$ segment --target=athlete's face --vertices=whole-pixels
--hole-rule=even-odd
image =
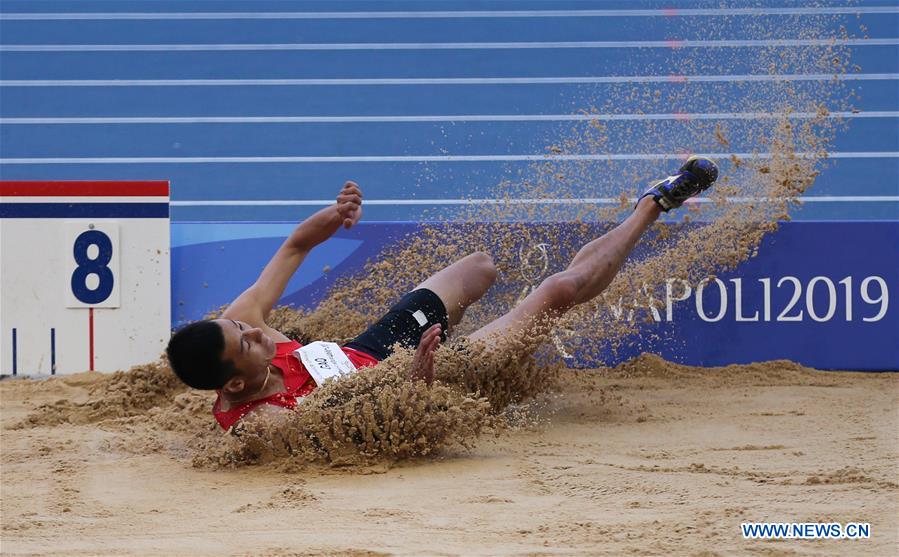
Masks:
[[[267,372],[267,368],[276,352],[275,342],[258,327],[252,327],[245,322],[228,319],[218,319],[214,321],[222,328],[225,340],[225,347],[221,359],[231,361],[238,370],[240,378],[246,383],[245,388],[252,388],[263,380]]]

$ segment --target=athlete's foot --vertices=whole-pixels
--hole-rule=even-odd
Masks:
[[[679,207],[688,199],[708,189],[714,183],[718,176],[718,168],[715,162],[707,157],[691,156],[681,167],[676,175],[670,176],[653,184],[640,198],[651,197],[658,206],[664,211]]]

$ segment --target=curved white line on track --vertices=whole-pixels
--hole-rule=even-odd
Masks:
[[[70,80],[0,80],[0,87],[137,87],[160,86],[351,86],[392,85],[523,85],[546,84],[599,84],[622,83],[700,83],[712,82],[843,81],[899,80],[899,73],[861,73],[857,74],[785,74],[781,75],[761,74],[708,75],[598,76],[574,77],[492,77],[442,78],[322,78],[278,79],[122,79]]]
[[[305,43],[241,44],[71,44],[0,45],[0,52],[152,52],[215,51],[313,51],[450,50],[583,49],[632,48],[716,48],[832,46],[899,46],[899,39],[893,38],[873,39],[833,39],[693,40],[619,41],[526,42],[454,42],[432,43]]]
[[[826,15],[883,14],[899,13],[899,7],[888,6],[858,7],[822,7],[810,8],[800,7],[778,8],[678,8],[656,9],[605,9],[583,10],[471,10],[449,11],[368,11],[346,12],[149,12],[15,13],[0,13],[0,20],[19,21],[83,20],[221,20],[288,19],[458,19],[481,18],[553,18],[576,17],[625,17],[720,16],[807,15],[811,16]]]
[[[535,122],[590,121],[723,120],[751,120],[774,119],[782,117],[784,113],[761,113],[757,112],[731,113],[667,113],[645,114],[532,114],[510,115],[422,115],[415,116],[399,115],[364,116],[226,116],[138,117],[0,117],[0,125],[101,124],[245,124],[318,123],[416,123],[439,122]],[[857,119],[862,118],[899,118],[899,111],[874,111],[844,112],[828,112],[827,118]],[[810,119],[818,117],[818,113],[796,112],[789,115],[791,119]]]
[[[533,161],[609,161],[632,160],[665,160],[686,158],[686,154],[672,153],[617,153],[613,154],[582,154],[560,155],[535,154],[515,155],[407,155],[385,156],[232,156],[210,157],[40,157],[0,158],[0,164],[18,165],[63,164],[171,164],[286,163],[313,163],[450,162],[500,162]],[[878,158],[899,158],[899,152],[832,152],[827,155],[830,159],[859,158],[865,159]],[[708,156],[722,159],[726,159],[734,155],[742,159],[771,159],[770,153],[703,153]],[[797,153],[797,157],[806,158],[818,157],[812,153]]]
[[[571,205],[592,204],[615,205],[622,203],[620,198],[560,198],[530,199],[526,198],[503,200],[480,198],[482,199],[384,199],[364,200],[366,205],[390,206],[395,205],[418,206],[475,205],[485,204],[490,205],[506,204],[513,205]],[[169,205],[181,207],[224,206],[329,206],[335,202],[332,200],[195,200],[171,201]],[[796,199],[804,203],[829,202],[899,202],[899,196],[803,196]],[[741,203],[783,201],[778,199],[745,197],[730,197],[725,200],[730,203]],[[705,197],[693,198],[688,202],[712,203],[716,200]],[[629,198],[628,203],[636,203],[636,198]]]

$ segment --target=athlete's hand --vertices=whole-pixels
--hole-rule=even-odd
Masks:
[[[362,215],[362,193],[358,185],[351,181],[347,181],[337,197],[337,209],[338,213],[342,219],[342,225],[345,229],[349,229],[359,221]]]
[[[414,380],[421,380],[430,385],[434,379],[434,354],[440,342],[441,329],[441,325],[435,324],[425,331],[422,335],[417,349],[413,359],[413,364],[410,374],[410,378]]]

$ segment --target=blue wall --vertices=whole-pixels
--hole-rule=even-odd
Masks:
[[[657,314],[637,307],[632,316],[637,323],[647,319],[651,321],[620,350],[603,352],[599,361],[577,358],[569,363],[580,366],[615,363],[649,350],[677,362],[699,365],[722,365],[785,358],[823,369],[899,370],[899,298],[899,268],[896,258],[899,241],[899,222],[787,223],[762,243],[759,255],[702,287],[702,301],[697,305],[697,284],[689,285],[694,292],[685,301],[681,283],[673,283]],[[172,266],[174,281],[172,314],[178,323],[196,319],[236,297],[251,282],[294,225],[288,224],[234,224],[174,224]],[[397,240],[413,233],[422,225],[414,223],[366,223],[347,231],[342,229],[335,237],[315,249],[288,286],[280,303],[313,308],[337,277],[359,271],[366,260]],[[628,319],[632,306],[623,305],[622,319]],[[660,277],[658,285],[662,291],[667,277]]]

